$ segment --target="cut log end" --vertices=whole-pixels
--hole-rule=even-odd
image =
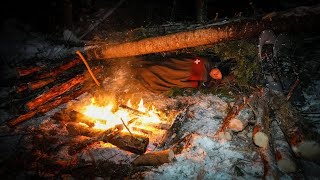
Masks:
[[[262,148],[267,148],[269,144],[269,139],[267,135],[267,134],[264,133],[259,131],[260,132],[256,132],[253,136],[253,140],[255,144],[256,145]]]
[[[314,141],[304,141],[292,147],[293,150],[297,155],[310,160],[320,160],[320,144]]]
[[[243,130],[245,126],[239,119],[234,118],[232,119],[231,120],[229,124],[229,129],[235,132],[239,132]]]
[[[140,166],[157,166],[161,165],[165,163],[171,163],[174,158],[174,154],[173,150],[169,149],[166,150],[144,154],[136,158],[132,163],[133,165]]]

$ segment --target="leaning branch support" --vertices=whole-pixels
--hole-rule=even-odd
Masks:
[[[258,17],[254,18],[243,18],[212,25],[212,26],[185,32],[181,32],[167,35],[143,39],[138,41],[129,42],[116,45],[108,45],[110,44],[101,45],[96,48],[87,48],[86,53],[89,58],[96,59],[102,59],[126,57],[134,56],[153,53],[163,52],[204,45],[220,43],[221,42],[234,40],[254,37],[260,34],[262,30],[271,29],[277,32],[282,32],[286,31],[295,32],[318,32],[320,28],[319,20],[320,16],[320,5],[308,7],[300,7],[287,11],[275,13],[271,16]]]

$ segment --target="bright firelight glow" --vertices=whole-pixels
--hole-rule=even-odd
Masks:
[[[95,124],[94,128],[101,129],[105,130],[114,127],[115,125],[122,124],[121,118],[129,128],[132,133],[141,133],[134,130],[135,129],[154,130],[148,125],[152,124],[156,124],[161,122],[158,112],[153,105],[150,109],[145,107],[142,98],[139,103],[136,107],[131,104],[130,99],[127,103],[127,107],[134,109],[136,109],[142,113],[140,114],[130,112],[130,109],[122,108],[118,108],[116,112],[114,109],[115,105],[111,103],[105,106],[100,106],[96,103],[94,98],[91,99],[91,104],[83,107],[82,113],[87,116],[91,118],[91,119]],[[125,127],[122,131],[127,131]]]

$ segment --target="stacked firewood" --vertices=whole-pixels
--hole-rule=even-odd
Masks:
[[[76,57],[52,68],[38,67],[16,68],[19,78],[14,89],[15,90],[13,97],[17,99],[22,99],[16,106],[20,107],[18,116],[8,121],[7,124],[9,127],[13,127],[33,117],[41,115],[55,108],[76,98],[88,90],[95,85],[89,74],[85,70],[81,59]],[[99,64],[92,66],[93,73],[98,74],[103,71],[103,66]]]
[[[290,103],[283,94],[268,89],[262,88],[248,97],[238,98],[229,112],[223,121],[223,123],[216,135],[217,138],[221,139],[232,140],[232,133],[243,131],[249,125],[253,125],[252,140],[258,149],[264,166],[264,178],[275,178],[279,177],[279,170],[284,173],[293,173],[298,171],[298,158],[302,158],[308,160],[318,161],[320,156],[320,145],[319,138],[309,132],[307,128],[304,126],[298,112]],[[278,167],[273,167],[275,163]]]

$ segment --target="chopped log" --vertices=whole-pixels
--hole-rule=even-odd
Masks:
[[[29,89],[30,90],[35,90],[45,86],[55,81],[55,78],[49,78],[41,80],[40,80],[27,83],[28,84],[23,84],[17,87],[16,89],[16,93],[20,93],[24,91]]]
[[[269,145],[269,135],[270,137],[269,130],[270,124],[269,111],[268,104],[265,99],[264,96],[259,97],[261,98],[257,98],[256,104],[254,107],[256,108],[255,112],[257,113],[256,116],[256,122],[252,135],[253,141],[255,144],[256,145],[262,148],[267,148]],[[266,94],[265,92],[264,95]],[[255,95],[258,96],[260,95]]]
[[[147,153],[139,156],[134,160],[133,160],[132,164],[138,166],[157,166],[161,165],[165,163],[170,163],[174,158],[174,154],[173,150],[169,149],[168,149],[166,150],[165,150],[154,152]]]
[[[245,97],[238,97],[235,101],[234,105],[232,107],[228,113],[224,118],[221,126],[217,132],[216,132],[215,136],[219,138],[220,136],[225,134],[224,132],[229,128],[231,120],[233,120],[239,113],[244,107],[246,105],[247,101]]]
[[[269,95],[271,98],[270,102],[270,106],[275,112],[275,117],[279,124],[281,129],[284,133],[288,142],[296,156],[304,158],[310,160],[320,160],[320,141],[319,143],[320,138],[318,134],[310,132],[308,127],[305,126],[299,113],[286,99],[284,95],[277,92],[272,91]]]
[[[271,124],[272,136],[272,140],[275,153],[275,157],[277,164],[278,167],[282,172],[287,173],[292,173],[297,171],[297,165],[293,156],[292,151],[289,144],[287,143],[284,135],[276,121],[273,121]]]
[[[236,19],[229,22],[217,23],[211,27],[207,27],[190,31],[143,39],[138,41],[128,42],[116,45],[100,45],[96,48],[87,48],[86,53],[89,58],[96,59],[102,59],[126,57],[134,56],[153,53],[163,52],[198,46],[218,43],[226,41],[255,37],[259,35],[264,29],[271,29],[277,32],[282,32],[286,31],[295,32],[317,32],[320,28],[318,21],[320,16],[320,5],[314,5],[316,6],[304,7],[298,7],[288,11],[273,13],[273,16],[250,18],[246,18]]]
[[[90,79],[84,74],[80,74],[82,75],[77,75],[77,76],[59,85],[55,86],[48,91],[40,95],[33,100],[32,100],[27,103],[26,104],[26,109],[31,110],[32,110],[39,106],[56,97],[70,90],[83,83],[84,81]],[[103,67],[99,66],[94,69],[94,70],[96,73],[102,70],[102,68]]]
[[[110,137],[107,137],[103,138],[104,143],[105,142],[108,142],[116,146],[121,149],[137,154],[142,154],[146,152],[147,147],[149,143],[149,138],[139,135],[135,134],[134,133],[132,137],[130,134],[124,133],[119,133],[114,136]]]
[[[16,71],[19,77],[21,77],[29,75],[39,71],[42,69],[43,69],[43,67],[35,66],[37,67],[23,68],[16,68]]]
[[[13,127],[29,119],[30,119],[36,115],[41,113],[45,113],[55,108],[64,103],[66,103],[76,98],[82,94],[88,89],[85,88],[81,88],[77,90],[69,93],[69,94],[62,96],[59,97],[43,105],[39,106],[36,110],[30,111],[16,118],[12,119],[7,122],[7,124],[9,127]]]
[[[48,72],[43,72],[35,77],[38,79],[42,79],[51,77],[55,77],[61,74],[71,68],[79,64],[81,64],[81,59],[77,58],[75,59],[74,59],[67,63],[59,66]]]
[[[91,135],[90,139],[84,141],[79,143],[74,144],[74,145],[69,147],[68,151],[69,155],[73,155],[80,152],[81,151],[90,145],[94,143],[99,141],[103,141],[105,139],[110,136],[114,136],[117,133],[122,130],[123,127],[120,125],[118,126],[116,126],[105,131],[99,130],[94,130],[93,129],[94,133],[87,133],[87,135]],[[92,130],[91,128],[87,128],[87,130]],[[81,135],[79,134],[73,134],[79,136]],[[75,132],[82,132],[80,131],[72,131]],[[83,130],[81,131],[86,131],[84,130]]]

